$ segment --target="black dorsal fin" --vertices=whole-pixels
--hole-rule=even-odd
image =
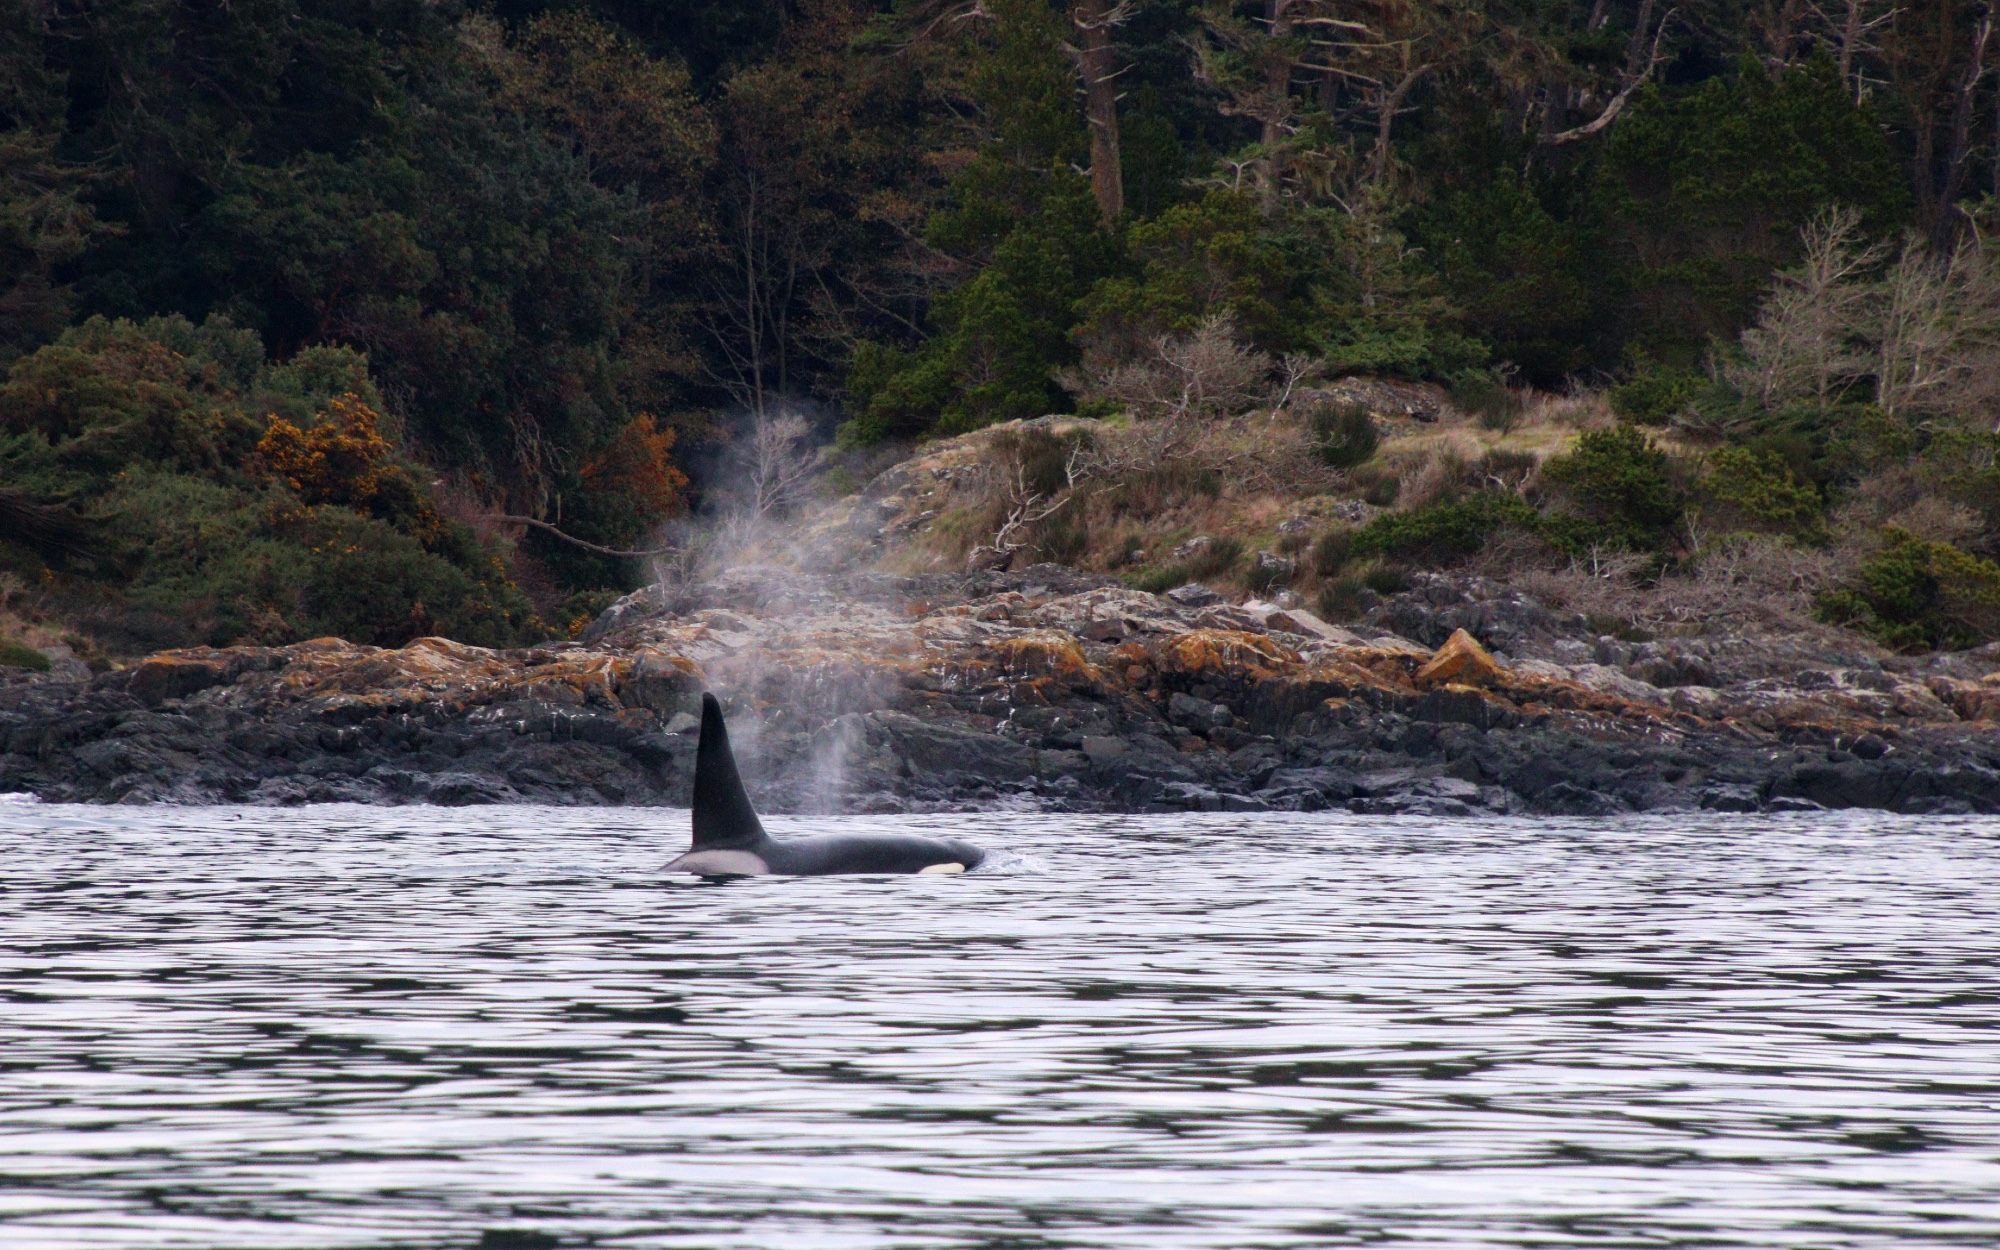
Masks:
[[[692,805],[693,850],[715,847],[739,847],[753,845],[764,837],[764,831],[745,790],[736,767],[719,703],[711,693],[702,695],[702,718],[697,752]]]

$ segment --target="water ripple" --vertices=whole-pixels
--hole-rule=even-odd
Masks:
[[[658,872],[686,836],[671,813],[562,809],[87,809],[8,804],[0,833],[0,1244],[29,1246],[954,1247],[1627,1246],[1989,1245],[2000,1239],[2000,821],[1875,816],[1434,822],[1337,817],[964,817],[773,821],[779,833],[876,825],[965,836],[1002,853],[962,878],[669,881]]]

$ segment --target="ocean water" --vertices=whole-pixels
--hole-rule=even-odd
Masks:
[[[878,826],[957,833],[998,852],[995,866],[961,877],[669,880],[658,869],[686,844],[686,814],[661,810],[76,808],[0,802],[0,1244],[9,1247],[1075,1247],[1992,1245],[2000,1241],[2000,821],[1875,815],[1458,821],[1312,816],[1051,817],[1014,814],[771,821],[778,834]]]

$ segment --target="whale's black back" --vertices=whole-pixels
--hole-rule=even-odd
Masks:
[[[937,839],[895,834],[852,834],[779,840],[767,836],[748,798],[735,765],[719,703],[705,693],[693,793],[693,841],[689,853],[674,863],[696,873],[809,875],[917,873],[942,866],[951,872],[975,868],[986,858],[980,849],[954,839]],[[708,851],[729,853],[703,856]]]
[[[748,847],[760,843],[766,836],[739,776],[730,746],[720,706],[712,694],[702,695],[702,718],[697,752],[692,804],[693,850]]]

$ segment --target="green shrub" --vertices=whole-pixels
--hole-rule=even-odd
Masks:
[[[1452,375],[1448,391],[1452,404],[1462,412],[1476,417],[1481,427],[1502,432],[1510,431],[1518,423],[1522,407],[1520,398],[1489,370],[1467,369]]]
[[[1447,562],[1476,553],[1501,526],[1510,524],[1529,530],[1538,530],[1541,520],[1532,507],[1511,492],[1484,491],[1410,511],[1383,514],[1352,533],[1351,550],[1356,555],[1373,555],[1429,563]]]
[[[1723,522],[1734,529],[1754,529],[1784,535],[1808,542],[1824,541],[1823,500],[1810,484],[1800,481],[1782,456],[1774,451],[1757,452],[1743,447],[1729,447],[1718,450],[1711,459],[1711,471],[1701,484],[1701,495],[1717,509]]]
[[[1323,577],[1334,576],[1347,564],[1353,553],[1353,530],[1346,527],[1336,527],[1324,531],[1314,542],[1310,559],[1313,569]]]
[[[1650,367],[1643,367],[1630,381],[1609,388],[1607,397],[1614,412],[1627,421],[1653,426],[1664,426],[1688,410],[1708,385],[1707,379],[1693,370]]]
[[[1377,594],[1385,596],[1400,593],[1408,588],[1408,571],[1395,564],[1377,563],[1363,569],[1361,575],[1364,584]]]
[[[577,637],[606,609],[622,597],[617,591],[608,589],[578,591],[567,597],[555,614],[555,619],[564,634],[571,638]]]
[[[1247,573],[1245,579],[1247,586],[1260,595],[1268,593],[1275,588],[1290,583],[1293,574],[1279,566],[1253,564]]]
[[[1852,585],[1821,594],[1816,606],[1821,619],[1861,630],[1886,647],[1900,651],[1962,648],[1978,645],[2000,635],[2000,565],[1972,556],[1946,543],[1926,540],[1894,526],[1884,529],[1884,546],[1860,568]]]
[[[1307,416],[1311,443],[1322,461],[1331,468],[1353,469],[1372,459],[1379,447],[1379,434],[1367,408],[1361,404],[1325,402],[1315,405]]]
[[[0,667],[24,668],[40,672],[48,672],[52,662],[42,652],[11,639],[0,639]]]
[[[1401,481],[1397,472],[1387,466],[1371,464],[1355,471],[1353,477],[1357,485],[1362,486],[1363,500],[1368,504],[1379,507],[1388,507],[1395,503],[1401,489]]]
[[[1189,575],[1196,581],[1204,581],[1222,576],[1234,569],[1243,554],[1244,548],[1242,542],[1236,538],[1223,537],[1214,539],[1191,558],[1187,566]]]
[[[1094,446],[1096,437],[1089,429],[1081,429],[1058,435],[1046,428],[1036,427],[1019,432],[1007,431],[996,436],[994,447],[1004,458],[1011,457],[1020,467],[1023,480],[1028,489],[1049,499],[1069,488],[1069,467],[1073,456]]]
[[[1133,270],[1099,281],[1078,306],[1086,319],[1077,336],[1101,353],[1129,353],[1160,333],[1187,333],[1207,316],[1225,312],[1252,343],[1267,351],[1283,351],[1296,344],[1309,318],[1283,248],[1252,196],[1214,188],[1199,199],[1170,207],[1153,220],[1133,223],[1126,238]]]
[[[1611,428],[1583,432],[1570,454],[1553,458],[1542,466],[1541,479],[1560,494],[1569,514],[1601,530],[1601,541],[1636,550],[1654,550],[1666,544],[1683,519],[1688,496],[1675,480],[1668,454],[1651,445],[1645,434],[1631,424],[1621,424]]]
[[[1185,584],[1191,580],[1189,570],[1177,563],[1142,572],[1132,578],[1132,584],[1136,589],[1153,594],[1161,594]]]
[[[132,473],[105,499],[112,536],[129,569],[120,596],[140,611],[176,619],[187,634],[176,642],[224,645],[245,638],[274,643],[327,635],[392,647],[424,634],[440,634],[479,645],[509,645],[540,634],[532,608],[495,558],[479,552],[456,564],[431,553],[419,540],[373,518],[336,506],[303,507],[281,491],[254,495],[179,475]]]
[[[1315,598],[1315,608],[1319,615],[1330,622],[1352,621],[1361,618],[1373,601],[1373,594],[1367,588],[1365,578],[1358,573],[1338,575],[1324,584]]]
[[[1532,475],[1539,463],[1537,457],[1531,452],[1515,449],[1495,448],[1486,452],[1469,466],[1471,473],[1477,477],[1494,479],[1501,486],[1510,490],[1518,488]]]
[[[1348,563],[1325,581],[1315,599],[1315,607],[1320,615],[1330,621],[1351,621],[1359,618],[1383,596],[1392,595],[1408,589],[1407,571],[1399,565],[1377,560],[1356,560]]]
[[[1037,560],[1065,564],[1073,563],[1085,554],[1089,544],[1089,533],[1084,510],[1080,503],[1073,503],[1034,525],[1026,536],[1026,542]]]
[[[118,649],[240,641],[281,642],[328,633],[385,646],[435,632],[476,643],[506,645],[542,635],[531,606],[497,559],[464,525],[445,520],[431,501],[428,472],[402,459],[371,403],[365,358],[345,349],[308,348],[286,365],[266,368],[256,335],[215,318],[201,326],[170,316],[141,323],[94,318],[13,365],[0,392],[0,494],[25,543],[0,540],[0,558],[45,581],[53,609],[91,622],[89,631]]]

